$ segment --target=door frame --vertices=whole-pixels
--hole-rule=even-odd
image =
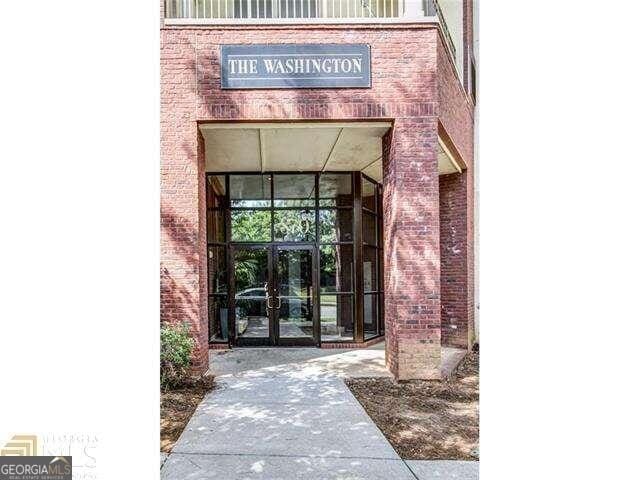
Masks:
[[[227,292],[208,289],[209,323],[209,345],[227,345],[231,347],[236,346],[235,275],[233,268],[233,252],[240,248],[253,246],[273,248],[273,245],[314,245],[314,280],[316,289],[314,293],[315,306],[314,311],[316,328],[315,337],[318,346],[327,345],[362,343],[384,335],[384,263],[382,234],[384,225],[382,203],[383,184],[358,171],[325,170],[321,171],[209,171],[204,173],[207,235],[205,237],[207,248],[225,248],[225,266],[207,264],[207,274],[212,269],[225,268],[226,272]],[[273,215],[276,210],[298,210],[304,207],[277,207],[273,204],[275,195],[274,182],[275,176],[290,174],[315,174],[315,212],[316,234],[314,241],[300,242],[274,242],[274,232]],[[249,241],[232,241],[232,213],[236,210],[252,210],[254,207],[231,207],[231,178],[235,175],[271,176],[271,183],[269,188],[271,202],[268,207],[255,207],[255,210],[271,212],[271,239],[265,242]],[[362,232],[363,226],[362,179],[368,180],[376,186],[377,206],[376,212],[377,218],[378,284],[378,291],[369,293],[376,293],[378,308],[377,331],[374,336],[365,338],[364,329],[364,311],[363,262],[364,245]],[[353,281],[351,291],[337,292],[321,292],[319,287],[321,275],[320,268],[321,248],[325,245],[342,245],[351,245],[353,249]],[[322,295],[351,295],[353,326],[353,337],[322,340],[321,301]],[[320,214],[323,209],[340,210],[349,208],[353,211],[352,240],[322,241],[320,230]],[[352,198],[353,202],[351,207],[345,205],[321,204],[320,193],[321,178],[326,174],[347,174],[351,175]],[[219,212],[224,220],[224,239],[209,238],[209,211]],[[227,337],[212,337],[212,329],[222,324],[221,316],[216,309],[221,309],[222,301],[228,310]],[[216,202],[210,195],[209,180],[211,176],[218,177],[224,188],[221,192],[213,192]],[[208,274],[207,286],[212,279]],[[266,344],[275,346],[275,342],[268,342]]]
[[[230,293],[229,297],[230,311],[229,339],[232,344],[241,347],[266,346],[273,346],[274,330],[274,315],[272,309],[268,308],[269,302],[269,298],[273,293],[273,260],[272,249],[269,244],[234,244],[230,245],[230,257],[231,261],[229,267],[230,277]],[[236,337],[236,287],[235,264],[235,253],[240,250],[262,250],[266,251],[267,257],[267,281],[268,285],[267,294],[265,301],[267,305],[268,337]]]
[[[229,272],[230,276],[229,287],[229,307],[230,311],[229,334],[230,345],[241,347],[275,346],[291,347],[310,346],[320,346],[320,319],[318,287],[318,250],[317,245],[305,242],[296,243],[288,242],[271,242],[267,243],[245,243],[229,244],[230,259]],[[312,337],[290,337],[280,338],[279,331],[279,309],[268,306],[279,296],[279,279],[277,273],[278,254],[279,250],[306,250],[311,252],[311,278],[313,307],[312,311],[313,333]],[[266,300],[269,337],[236,337],[236,294],[235,253],[241,250],[264,250],[267,254],[267,278],[268,286]]]
[[[307,243],[273,243],[271,246],[273,250],[273,264],[272,268],[273,282],[272,286],[274,294],[274,298],[278,298],[280,279],[277,274],[277,268],[279,251],[286,250],[308,250],[311,254],[311,284],[313,308],[312,313],[313,333],[312,337],[290,337],[280,338],[279,318],[278,317],[279,309],[273,309],[275,334],[274,341],[275,346],[320,346],[320,322],[317,285],[318,267],[317,252],[318,250],[316,245]]]

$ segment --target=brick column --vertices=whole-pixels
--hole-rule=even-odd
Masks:
[[[204,189],[204,149],[198,130],[194,112],[195,96],[195,70],[190,62],[193,51],[193,45],[189,34],[174,34],[170,41],[162,41],[161,60],[161,242],[160,248],[161,270],[161,321],[172,323],[186,322],[197,345],[192,360],[194,373],[203,373],[208,367],[208,335],[206,277],[206,212]]]
[[[386,363],[396,380],[440,378],[440,312],[439,189],[436,148],[437,142],[437,118],[423,118],[396,119],[393,131],[386,136],[383,142],[383,185],[385,306]]]

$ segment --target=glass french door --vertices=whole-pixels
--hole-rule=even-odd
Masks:
[[[232,248],[235,327],[235,343],[239,346],[310,346],[319,344],[319,325],[315,297],[315,281],[316,263],[313,246],[269,244],[271,245],[237,245]]]
[[[314,280],[315,276],[314,247],[310,246],[283,246],[277,245],[273,247],[274,257],[274,308],[276,332],[275,344],[284,346],[291,345],[311,345],[318,344],[319,332],[319,323],[315,320],[318,316],[315,311]]]
[[[269,345],[273,331],[271,313],[268,302],[272,293],[271,284],[271,278],[272,260],[269,246],[242,246],[232,248],[233,269],[234,305],[234,313],[235,338],[238,345],[252,346]]]

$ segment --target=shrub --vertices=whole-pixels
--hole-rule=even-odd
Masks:
[[[185,383],[189,380],[189,367],[194,346],[194,342],[189,333],[189,329],[188,324],[184,323],[180,325],[165,324],[161,326],[161,351],[160,355],[161,363],[161,384],[163,388],[175,387]]]

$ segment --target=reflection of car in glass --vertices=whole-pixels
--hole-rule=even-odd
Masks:
[[[236,317],[245,316],[265,316],[266,303],[261,300],[266,299],[267,295],[265,288],[256,287],[243,290],[236,294]],[[280,317],[308,317],[311,313],[311,305],[306,305],[306,299],[288,298],[290,299],[281,299]],[[281,291],[286,292],[289,288],[285,285],[281,285]],[[271,299],[270,303],[275,306],[277,299]]]
[[[266,297],[266,290],[263,288],[249,288],[236,293],[236,298],[239,297]]]

